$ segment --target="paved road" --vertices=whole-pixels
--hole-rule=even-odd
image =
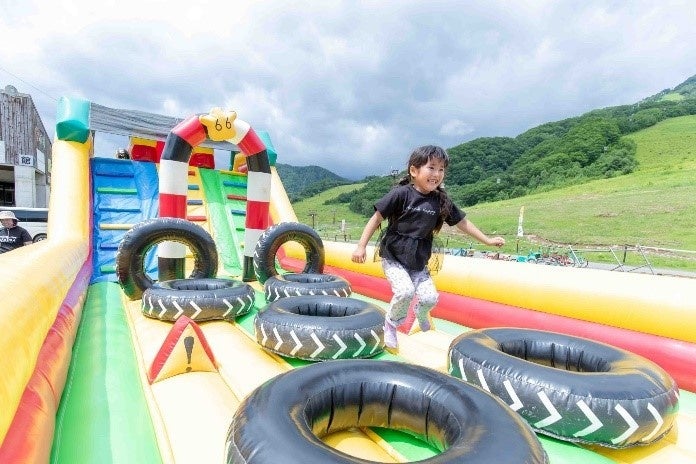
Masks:
[[[652,268],[646,266],[635,269],[629,265],[619,269],[617,264],[597,263],[590,262],[588,267],[595,269],[602,269],[615,272],[628,272],[635,273],[652,274],[658,276],[675,276],[696,279],[696,272],[692,272],[673,269],[664,269]]]
[[[696,279],[696,272],[692,272],[673,269],[653,268],[646,266],[638,268],[634,266],[621,266],[616,263],[608,263],[590,262],[587,267],[593,269],[597,269],[615,272],[622,272],[648,274],[659,276],[672,276]],[[485,254],[478,251],[474,253],[473,257],[478,258],[486,258]]]

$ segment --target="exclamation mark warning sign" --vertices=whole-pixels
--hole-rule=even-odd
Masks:
[[[151,384],[175,375],[196,371],[203,372],[217,372],[217,367],[214,357],[205,337],[199,326],[189,318],[182,316],[177,320],[157,353],[148,373],[148,378]]]
[[[192,352],[194,344],[194,337],[192,336],[186,336],[184,339],[184,346],[186,350],[187,362],[188,364],[186,368],[186,372],[190,372],[192,370],[191,365],[191,360]]]

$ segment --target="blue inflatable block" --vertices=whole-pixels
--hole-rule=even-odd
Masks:
[[[92,165],[93,173],[96,175],[116,177],[133,177],[135,176],[133,164],[130,160],[124,160],[105,158],[100,158],[98,162],[93,162]]]
[[[277,157],[277,152],[276,152],[268,132],[259,130],[257,133],[258,137],[262,140],[266,148],[267,154],[269,160],[269,164],[273,167],[276,163]]]
[[[62,97],[59,102],[57,112],[56,121],[56,136],[59,140],[85,143],[88,139],[90,134],[89,125],[90,102],[82,99]]]

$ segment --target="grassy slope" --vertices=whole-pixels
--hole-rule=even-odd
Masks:
[[[524,221],[524,232],[550,241],[588,246],[611,245],[639,245],[682,250],[696,250],[696,140],[696,116],[685,116],[666,120],[652,127],[628,136],[637,142],[639,167],[633,174],[615,178],[598,180],[575,186],[494,203],[482,204],[466,209],[470,219],[488,234],[504,234],[509,239],[505,251],[514,252],[518,217],[521,206],[525,206]],[[357,239],[366,219],[348,211],[344,205],[322,205],[323,201],[357,186],[342,186],[293,205],[300,221],[312,225],[312,219],[308,211],[316,211],[315,223],[322,236],[332,238],[340,224],[340,219],[346,219],[351,240]],[[696,261],[665,261],[651,256],[651,261],[665,266],[696,269]],[[451,244],[470,243],[446,232]],[[332,225],[334,208],[338,225]]]

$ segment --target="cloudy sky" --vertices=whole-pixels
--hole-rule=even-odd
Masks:
[[[115,108],[134,109],[180,117],[206,112],[214,105],[233,110],[256,129],[269,132],[281,162],[298,166],[314,164],[353,179],[402,168],[411,150],[418,145],[435,144],[450,147],[481,136],[514,136],[539,124],[581,114],[593,108],[632,103],[677,84],[696,73],[696,8],[692,1],[405,1],[318,0],[198,2],[108,0],[59,2],[30,0],[0,0],[0,89],[9,84],[32,96],[49,134],[53,137],[57,98],[73,95]],[[105,156],[112,156],[120,141],[97,135],[97,150]]]

